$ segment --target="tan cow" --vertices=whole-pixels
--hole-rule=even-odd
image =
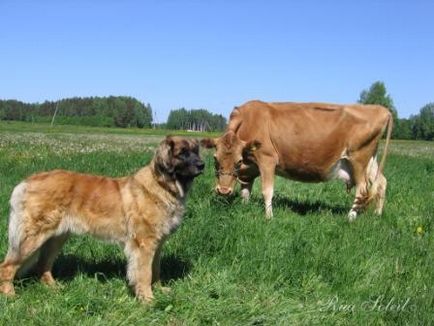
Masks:
[[[383,174],[383,169],[393,123],[391,113],[384,107],[377,105],[343,105],[316,103],[269,103],[258,101],[251,101],[234,109],[230,116],[230,120],[225,134],[218,138],[202,139],[202,145],[208,148],[216,147],[215,164],[217,180],[216,191],[222,195],[231,195],[237,179],[241,185],[241,194],[245,202],[249,199],[254,179],[260,175],[267,219],[272,217],[272,202],[275,174],[291,179],[306,182],[322,182],[338,178],[345,182],[349,191],[355,185],[356,191],[354,203],[348,215],[350,221],[354,220],[361,211],[371,202],[375,202],[375,212],[380,215],[383,208],[387,181]],[[378,166],[376,155],[379,141],[387,126],[387,136],[383,156]]]

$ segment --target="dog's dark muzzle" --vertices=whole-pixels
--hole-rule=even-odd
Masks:
[[[205,163],[204,162],[200,160],[200,161],[197,162],[196,167],[199,169],[197,170],[203,171],[205,167]]]
[[[192,165],[193,166],[195,171],[194,176],[198,176],[198,175],[202,174],[205,167],[205,163],[202,160],[198,159],[199,160],[195,160]]]

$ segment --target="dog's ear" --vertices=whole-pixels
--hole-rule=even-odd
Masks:
[[[199,151],[200,141],[198,139],[194,138],[189,140],[190,141],[191,149],[193,152],[198,153]]]
[[[162,171],[170,174],[174,172],[173,159],[173,149],[174,151],[175,142],[172,137],[173,136],[167,136],[160,144],[158,148],[157,149],[155,156],[155,161],[157,165],[158,169],[162,170]]]
[[[165,142],[167,146],[168,146],[170,151],[173,153],[174,148],[175,144],[175,142],[171,135],[167,136],[166,135]]]
[[[200,143],[202,147],[207,148],[215,148],[216,146],[216,142],[214,138],[203,138],[205,139],[201,139]]]

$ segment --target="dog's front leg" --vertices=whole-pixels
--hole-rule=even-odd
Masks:
[[[161,259],[160,257],[162,244],[163,243],[159,244],[155,252],[153,260],[152,269],[152,284],[154,284],[160,282],[160,275],[161,263]]]
[[[161,282],[160,276],[161,264],[161,252],[164,241],[163,239],[160,244],[158,246],[155,253],[153,262],[152,271],[152,284],[154,285],[154,289],[156,288],[160,290],[164,293],[168,293],[171,291],[170,287],[163,286]]]
[[[156,239],[150,238],[134,238],[127,243],[125,247],[125,252],[128,258],[127,273],[127,277],[131,286],[132,286],[137,298],[144,301],[149,302],[153,299],[153,295],[151,286],[152,280],[152,267],[154,258],[158,245]]]

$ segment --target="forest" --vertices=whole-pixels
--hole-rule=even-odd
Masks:
[[[224,130],[226,126],[226,119],[222,115],[218,114],[213,114],[204,109],[192,110],[188,110],[183,108],[176,110],[172,110],[169,115],[166,125],[167,129],[181,130],[204,131],[217,131]]]
[[[153,120],[153,112],[150,104],[145,104],[134,98],[122,96],[111,96],[109,97],[77,97],[64,99],[57,101],[46,101],[42,103],[26,103],[16,100],[0,100],[0,120],[36,122],[50,122],[63,125],[76,125],[106,127],[117,127],[126,128],[130,127],[141,128],[149,128],[153,127],[157,128],[179,130],[208,131],[223,131],[226,125],[226,120],[221,114],[214,114],[204,109],[190,110],[183,108],[170,111],[168,123],[156,124]]]
[[[112,96],[108,97],[91,97],[83,98],[77,97],[64,99],[57,101],[46,101],[42,103],[36,103],[30,104],[15,100],[6,100],[0,101],[0,120],[10,120],[34,122],[50,122],[54,119],[56,124],[64,124],[94,126],[107,127],[120,127],[124,128],[128,127],[147,128],[151,127],[152,123],[152,110],[149,104],[144,104],[134,98],[121,96],[117,97]]]
[[[224,131],[227,121],[221,114],[214,114],[205,109],[191,109],[181,108],[171,110],[166,123],[156,124],[153,120],[153,112],[150,104],[143,103],[133,97],[119,96],[110,96],[108,97],[77,97],[62,99],[58,101],[46,101],[42,103],[26,103],[16,100],[0,100],[0,120],[9,120],[33,122],[48,122],[59,124],[107,127],[136,128],[156,128],[176,130],[207,131]],[[391,96],[389,95],[383,82],[377,81],[372,84],[370,88],[361,92],[358,102],[364,104],[379,104],[385,106],[392,112],[394,118],[393,139],[434,140],[434,102],[424,105],[418,113],[407,118],[399,118]]]

